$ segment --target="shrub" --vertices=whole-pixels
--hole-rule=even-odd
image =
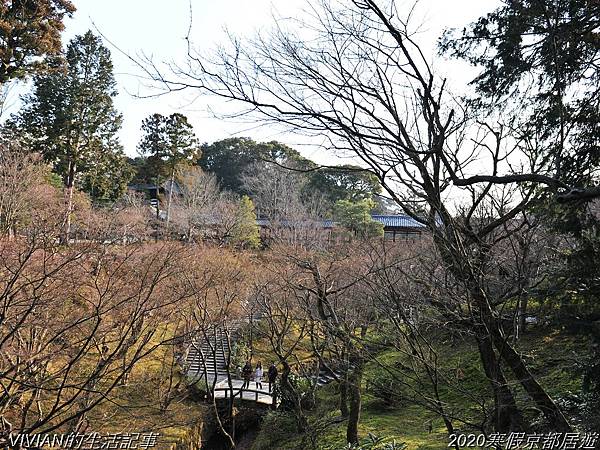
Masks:
[[[398,407],[404,405],[406,402],[406,397],[404,393],[404,386],[393,376],[387,373],[378,373],[367,380],[367,392],[376,398],[382,401],[385,406],[392,407]]]

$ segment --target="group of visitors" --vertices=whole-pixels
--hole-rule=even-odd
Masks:
[[[254,379],[257,389],[262,389],[262,382],[264,374],[261,362],[257,362],[256,368],[253,371],[252,365],[250,360],[247,360],[242,370],[242,376],[244,380],[242,387],[242,389],[248,388],[251,380]],[[273,361],[267,372],[267,377],[269,385],[269,393],[271,392],[273,384],[275,383],[278,375],[278,371],[275,365]]]

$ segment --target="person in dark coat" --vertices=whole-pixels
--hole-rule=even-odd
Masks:
[[[268,375],[269,387],[269,393],[271,392],[273,384],[275,383],[278,375],[278,371],[276,367],[274,362],[273,361],[270,367],[269,367],[267,375]]]
[[[253,371],[252,366],[249,359],[246,363],[242,370],[242,374],[244,381],[244,382],[241,389],[245,389],[249,387],[249,384],[251,380]]]

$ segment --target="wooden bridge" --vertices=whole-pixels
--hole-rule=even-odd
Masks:
[[[220,327],[213,328],[210,333],[206,333],[191,340],[184,364],[186,375],[192,379],[203,380],[210,386],[215,382],[214,398],[236,398],[245,401],[251,401],[267,405],[273,405],[273,395],[269,391],[269,384],[266,380],[262,383],[263,389],[252,388],[256,386],[254,381],[249,381],[249,387],[242,389],[244,381],[238,378],[240,374],[228,373],[227,361],[230,353],[229,340],[225,335],[228,330],[231,341],[235,339],[235,330],[250,322],[245,320],[229,322],[226,330]],[[316,379],[317,386],[321,386],[334,380],[333,375],[321,369]],[[260,316],[256,316],[253,320],[260,320]],[[232,379],[230,387],[228,379]],[[336,375],[340,374],[335,370]]]
[[[239,399],[267,405],[273,405],[273,395],[268,390],[269,382],[262,382],[263,388],[264,389],[252,388],[256,384],[252,380],[249,387],[242,389],[244,381],[237,379],[232,379],[230,387],[227,380],[222,381],[216,384],[213,393],[215,398],[227,399],[232,397],[235,399]]]
[[[253,389],[256,385],[254,381],[249,381],[249,387],[242,389],[244,381],[238,378],[239,374],[230,373],[231,379],[231,387],[229,383],[227,362],[230,350],[229,341],[226,336],[226,330],[221,327],[216,327],[208,332],[191,340],[184,365],[188,377],[192,379],[203,380],[210,386],[215,383],[213,394],[215,398],[234,398],[269,405],[273,405],[273,399],[269,389],[269,384],[266,380],[262,383],[263,389]],[[231,341],[235,340],[235,331],[242,326],[248,324],[248,320],[241,320],[228,322],[227,327]],[[254,320],[259,320],[259,315]]]

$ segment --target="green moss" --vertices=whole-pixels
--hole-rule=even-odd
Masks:
[[[384,371],[379,364],[370,361],[364,369],[363,405],[359,430],[360,438],[366,438],[370,432],[389,441],[405,442],[408,450],[431,450],[444,448],[448,445],[447,431],[441,418],[424,407],[410,402],[405,402],[395,407],[386,407],[381,399],[374,397],[366,388],[367,381],[382,375]],[[587,345],[587,338],[565,334],[561,330],[534,329],[515,344],[517,348],[523,354],[530,369],[553,397],[570,392],[578,392],[581,387],[581,377],[573,363]],[[440,395],[452,412],[476,422],[481,420],[481,410],[474,397],[491,398],[490,387],[483,371],[476,346],[470,341],[439,340],[438,345],[439,364],[447,377],[452,377],[460,391],[441,386]],[[259,432],[258,444],[252,448],[259,450],[268,448],[289,449],[311,448],[307,444],[307,436],[298,435],[293,428],[293,417],[282,413]],[[331,419],[339,418],[337,386],[333,383],[318,389],[317,394],[317,404],[314,410],[307,412],[311,426],[318,428]],[[345,432],[346,422],[342,421],[325,427],[317,432],[317,448],[324,450],[345,448]],[[533,418],[528,412],[531,403],[526,394],[506,367],[505,373],[512,387],[519,405],[524,408],[527,417]],[[395,350],[386,350],[376,357],[383,365],[392,366],[396,362],[407,363],[408,357]],[[455,426],[463,432],[472,432],[464,425],[455,421]],[[273,430],[285,430],[285,433],[273,433]]]
[[[95,431],[103,433],[128,431],[133,432],[151,431],[160,433],[157,449],[169,449],[173,443],[183,441],[187,434],[204,421],[209,410],[209,406],[190,399],[182,386],[173,393],[173,399],[165,410],[160,408],[161,394],[165,394],[169,373],[169,364],[172,360],[169,346],[160,346],[153,352],[138,362],[133,368],[127,385],[119,386],[112,391],[109,398],[89,413],[89,420]],[[171,331],[167,327],[161,332],[157,332],[151,343],[156,344],[172,335]],[[176,369],[174,373],[173,385],[177,384],[181,375]]]

